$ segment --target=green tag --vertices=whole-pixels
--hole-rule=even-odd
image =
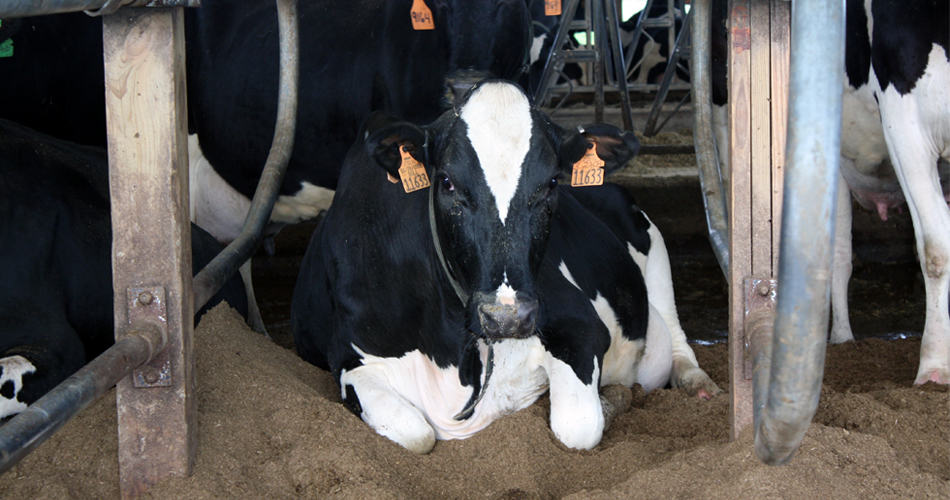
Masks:
[[[0,58],[13,57],[13,40],[8,38],[0,43]],[[2,26],[2,20],[0,20],[0,26]]]

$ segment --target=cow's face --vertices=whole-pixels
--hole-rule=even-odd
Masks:
[[[455,113],[451,111],[423,130],[404,123],[392,125],[373,134],[368,142],[378,161],[396,175],[392,159],[397,142],[425,164],[432,183],[428,193],[433,237],[444,258],[447,273],[456,281],[460,296],[466,303],[470,330],[489,338],[525,337],[534,334],[538,307],[535,278],[541,263],[557,201],[558,184],[569,179],[572,166],[594,141],[608,171],[620,167],[636,152],[638,145],[634,137],[609,126],[592,127],[599,135],[562,130],[530,106],[528,99],[519,87],[508,82],[488,81],[475,87]]]

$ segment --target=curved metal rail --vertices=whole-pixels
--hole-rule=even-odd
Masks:
[[[711,65],[711,0],[700,0],[692,3],[690,13],[691,19],[690,23],[692,48],[690,56],[690,68],[692,87],[691,95],[694,114],[693,136],[705,209],[709,240],[720,267],[726,277],[730,276],[729,234],[727,204],[713,132],[712,116]]]
[[[776,315],[773,342],[755,359],[761,363],[754,367],[754,395],[755,450],[760,459],[769,464],[786,463],[798,448],[817,407],[823,371],[828,319],[840,142],[844,55],[844,2],[827,2],[823,0],[799,0],[793,5],[791,25],[790,74],[787,156],[788,165],[785,175]]]
[[[148,324],[141,324],[132,327],[128,335],[117,342],[110,348],[50,391],[0,428],[0,473],[6,471],[48,438],[77,413],[93,402],[136,368],[150,361],[153,356],[165,348],[166,339],[158,327]]]
[[[261,241],[263,229],[269,220],[293,149],[296,120],[298,94],[297,90],[299,54],[297,11],[296,0],[276,0],[278,16],[280,47],[280,66],[277,120],[272,144],[243,228],[239,236],[224,249],[195,276],[193,284],[195,310],[199,310],[224,284],[253,253]]]

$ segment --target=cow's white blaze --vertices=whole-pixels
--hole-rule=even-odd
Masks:
[[[0,396],[0,418],[17,414],[27,409],[28,405],[18,400],[18,395],[23,386],[23,376],[35,372],[36,368],[29,360],[19,355],[15,355],[0,359],[0,367],[2,367],[2,375],[0,375],[0,388],[9,382],[13,384],[13,394],[11,398]]]
[[[460,116],[468,128],[467,135],[478,159],[497,206],[498,214],[503,224],[506,219],[510,202],[516,191],[524,159],[529,149],[532,126],[530,105],[525,95],[516,87],[508,83],[493,82],[482,85],[475,90],[461,110]]]

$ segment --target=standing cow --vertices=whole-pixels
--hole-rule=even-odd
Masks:
[[[848,318],[847,289],[851,273],[851,194],[862,206],[876,211],[885,220],[889,209],[907,203],[914,224],[917,252],[926,287],[926,317],[916,384],[931,382],[950,384],[950,318],[947,299],[950,292],[950,216],[939,172],[946,169],[950,156],[950,13],[947,0],[848,0],[846,8],[846,48],[841,145],[840,186],[838,197],[832,287],[832,342],[842,342],[854,339]],[[726,62],[725,2],[714,2],[713,83],[714,121],[720,146],[726,143]],[[724,147],[719,148],[722,165],[728,165]]]
[[[345,404],[382,435],[417,453],[429,452],[437,439],[467,438],[501,416],[528,406],[549,388],[552,432],[568,447],[590,449],[600,441],[604,422],[598,388],[606,384],[641,384],[648,390],[665,385],[668,379],[708,395],[719,390],[697,366],[688,346],[656,308],[665,306],[660,296],[648,293],[652,279],[670,271],[662,241],[644,216],[623,200],[620,207],[589,209],[558,182],[572,175],[572,167],[591,147],[606,165],[598,176],[623,166],[640,147],[633,135],[602,124],[579,131],[564,131],[531,106],[527,97],[515,84],[490,80],[475,87],[460,106],[424,128],[376,114],[346,158],[334,203],[310,242],[293,295],[292,318],[296,347],[304,359],[334,372]],[[405,186],[423,187],[430,178],[433,185],[408,193],[386,178],[400,179]],[[608,210],[616,220],[600,218],[598,210]],[[406,170],[420,161],[422,172]],[[647,279],[635,259],[642,261]]]

